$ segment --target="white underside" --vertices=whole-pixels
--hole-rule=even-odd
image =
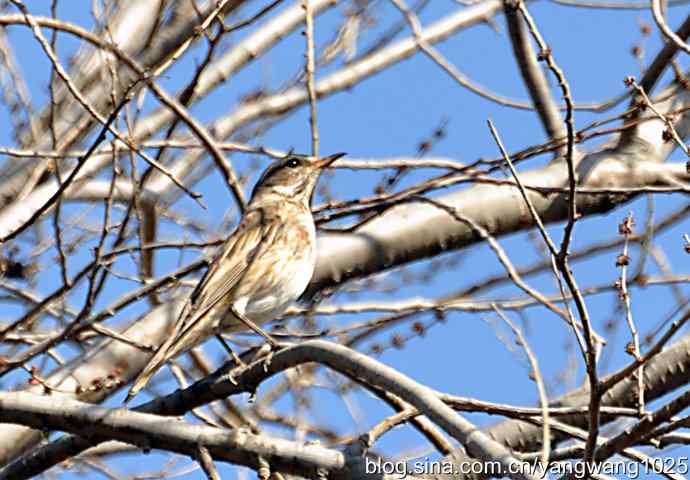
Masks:
[[[298,262],[302,265],[293,265],[292,280],[283,289],[276,289],[268,295],[257,298],[251,298],[248,296],[241,297],[234,302],[234,307],[240,314],[247,315],[253,319],[277,313],[281,313],[295,300],[304,292],[310,281],[313,274],[312,262]]]
[[[290,262],[286,262],[286,269],[280,273],[291,280],[280,288],[276,288],[267,295],[256,297],[245,296],[239,298],[234,302],[233,307],[239,314],[247,317],[258,324],[274,320],[282,314],[288,306],[298,299],[306,289],[313,275],[316,254],[313,250],[310,256],[298,260],[294,259]],[[312,245],[315,245],[315,230],[312,225]]]

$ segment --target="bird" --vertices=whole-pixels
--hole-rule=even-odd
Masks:
[[[321,158],[290,153],[274,162],[264,171],[253,190],[250,201],[238,225],[221,246],[183,308],[170,334],[135,380],[125,399],[125,405],[147,384],[150,379],[166,362],[195,346],[210,336],[249,329],[267,336],[258,325],[276,318],[306,290],[314,271],[316,260],[316,229],[311,210],[311,201],[321,172],[346,153],[338,153]]]

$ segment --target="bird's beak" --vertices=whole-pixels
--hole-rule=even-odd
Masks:
[[[338,159],[346,155],[346,153],[340,152],[320,159],[316,161],[316,164],[317,168],[325,168],[329,166],[333,163]]]

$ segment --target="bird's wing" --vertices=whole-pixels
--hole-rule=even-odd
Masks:
[[[256,209],[246,215],[235,233],[231,237],[223,250],[213,262],[191,296],[191,303],[190,319],[206,313],[228,294],[238,283],[254,261],[263,255],[263,251],[273,243],[273,239],[281,227],[275,222],[266,222],[263,210]]]
[[[159,348],[135,381],[128,394],[126,403],[136,395],[163,364],[183,351],[189,349],[207,333],[205,329],[196,328],[208,312],[234,288],[255,259],[261,257],[262,250],[271,243],[271,237],[275,236],[280,227],[273,222],[267,222],[263,209],[254,209],[245,213],[242,221],[225,243],[219,255],[214,259],[194,291],[167,339]]]

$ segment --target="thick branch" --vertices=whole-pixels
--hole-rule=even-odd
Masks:
[[[30,426],[37,429],[46,429],[77,433],[95,442],[113,439],[139,446],[145,449],[160,449],[196,458],[200,444],[205,447],[213,459],[255,468],[259,467],[259,457],[268,460],[273,468],[281,472],[298,474],[307,477],[316,477],[317,470],[324,469],[340,473],[340,478],[346,478],[347,464],[342,453],[316,445],[306,445],[280,438],[254,434],[241,429],[227,430],[190,423],[180,419],[169,419],[162,423],[160,416],[123,409],[110,409],[68,399],[58,399],[24,393],[0,392],[0,420]],[[3,478],[12,478],[10,473]]]
[[[431,257],[445,251],[465,247],[481,240],[469,227],[449,220],[448,215],[432,206],[416,202],[396,205],[352,233],[323,235],[319,242],[319,259],[315,275],[309,290],[310,296],[325,288],[334,287],[348,279],[362,277],[413,261]],[[658,120],[643,123],[639,130],[640,137],[631,145],[595,152],[584,156],[577,165],[578,188],[631,188],[665,183],[664,176],[655,168],[674,148],[663,140],[664,123]],[[518,188],[514,186],[478,185],[474,187],[440,196],[436,199],[486,228],[495,237],[534,227],[533,218],[524,208]],[[561,222],[568,218],[567,195],[560,193],[543,195],[531,191],[530,198],[539,216],[545,223]],[[568,186],[568,173],[565,164],[555,164],[521,174],[522,183],[527,187],[532,186],[563,189]],[[578,196],[577,212],[584,215],[604,213],[631,199],[631,195],[620,194],[602,195],[582,195]],[[664,111],[686,104],[690,96],[688,92],[681,92],[671,100],[657,106]],[[685,137],[690,129],[688,123],[689,115],[683,115],[675,128]]]
[[[58,368],[50,375],[44,378],[45,382],[52,387],[51,396],[53,400],[61,398],[75,398],[84,402],[97,403],[104,400],[139,372],[150,356],[147,352],[123,342],[108,340],[100,343],[84,354],[63,366]],[[131,327],[120,333],[133,342],[146,345],[157,345],[164,340],[167,330],[164,326],[179,315],[183,301],[168,303],[154,309],[132,323]],[[0,450],[0,464],[4,464],[37,444],[43,437],[42,432],[17,425],[0,425],[0,436],[3,440]],[[27,385],[22,390],[26,392],[44,393],[43,386]]]
[[[522,465],[505,448],[482,433],[443,402],[435,392],[376,360],[343,346],[323,341],[311,341],[286,348],[272,355],[270,360],[260,359],[241,370],[232,372],[233,382],[223,368],[209,379],[199,382],[187,390],[142,406],[141,410],[164,410],[169,414],[182,404],[186,410],[242,391],[253,391],[263,381],[275,374],[308,362],[317,362],[354,379],[375,393],[380,390],[392,393],[415,407],[465,446],[466,450],[476,458],[490,462],[499,461],[510,478],[531,479]],[[114,439],[147,447],[159,448],[189,455],[189,442],[194,439],[193,445],[203,444],[217,458],[247,465],[247,458],[217,456],[216,449],[234,445],[233,436],[212,428],[192,425],[181,422],[161,422],[160,417],[138,412],[100,408],[69,400],[59,401],[26,395],[31,401],[25,401],[20,393],[0,394],[0,420],[19,423],[37,428],[62,430],[78,434],[83,438],[68,438],[60,442],[73,446],[68,452],[72,455],[94,443]],[[266,458],[274,466],[289,464],[292,453],[274,447]],[[37,465],[30,460],[12,465],[3,472],[3,479],[18,474],[15,468]],[[340,458],[340,463],[318,466],[328,470],[344,469],[345,465]],[[23,470],[21,476],[27,476],[27,470]],[[32,468],[32,475],[40,472]],[[296,466],[302,466],[299,457]],[[235,432],[240,437],[247,434]],[[61,460],[52,455],[51,460]],[[299,471],[304,476],[309,472]]]

